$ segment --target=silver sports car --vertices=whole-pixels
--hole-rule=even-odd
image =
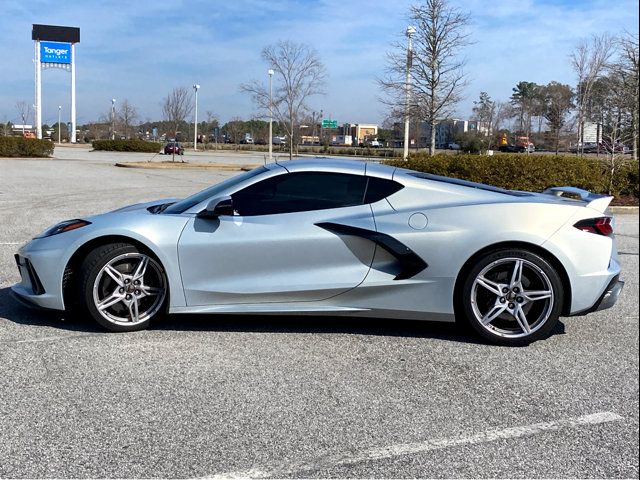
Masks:
[[[273,163],[235,176],[185,199],[168,199],[130,206],[104,214],[66,221],[49,228],[20,249],[15,257],[23,280],[12,289],[21,298],[46,309],[80,309],[110,331],[130,331],[145,328],[158,316],[168,313],[340,315],[446,321],[465,320],[488,341],[518,346],[548,336],[561,315],[579,315],[614,306],[622,288],[612,218],[605,213],[611,199],[570,187],[552,188],[542,193],[513,191],[371,163],[317,159]]]

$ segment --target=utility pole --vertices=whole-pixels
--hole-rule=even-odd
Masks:
[[[406,32],[408,38],[407,55],[406,73],[405,96],[405,114],[404,137],[404,147],[403,156],[404,162],[408,160],[409,149],[410,107],[411,79],[412,55],[412,35],[416,32],[416,28],[412,26],[408,26]]]
[[[58,143],[60,146],[61,142],[61,107],[59,104],[58,109],[59,113],[58,114]]]
[[[269,129],[268,150],[269,154],[268,158],[271,163],[273,160],[273,114],[272,85],[272,80],[274,72],[273,68],[268,70],[269,80]]]
[[[197,124],[198,102],[198,90],[201,86],[199,84],[195,84],[194,83],[193,88],[195,92],[195,102],[194,123],[194,150],[197,151]]]
[[[75,55],[75,45],[73,42],[71,45],[71,113],[71,122],[70,143],[76,143],[77,140],[76,135],[76,122],[77,124],[76,115],[76,75],[75,62],[76,64]]]
[[[111,139],[115,141],[115,107],[116,99],[114,98],[112,99],[111,118],[111,130],[112,128]]]
[[[36,40],[34,44],[35,46],[35,96],[35,113],[36,133],[37,139],[42,139],[42,106],[41,83],[41,74],[42,70],[41,63],[40,41]]]

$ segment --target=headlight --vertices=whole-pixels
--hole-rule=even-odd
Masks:
[[[77,219],[72,220],[64,221],[49,228],[35,238],[43,238],[59,234],[65,232],[77,229],[91,224],[91,222],[85,220]]]

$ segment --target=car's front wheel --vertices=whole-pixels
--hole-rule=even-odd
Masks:
[[[518,249],[502,249],[487,253],[471,268],[462,288],[462,306],[465,316],[473,328],[482,336],[493,343],[515,346],[525,345],[548,336],[556,325],[562,309],[564,292],[561,279],[555,268],[544,258],[530,251]]]
[[[168,286],[164,270],[158,261],[147,253],[141,251],[132,245],[124,243],[115,243],[98,247],[91,252],[82,263],[79,282],[81,298],[87,312],[101,325],[108,330],[120,332],[140,330],[145,328],[156,318],[164,313],[167,299]]]

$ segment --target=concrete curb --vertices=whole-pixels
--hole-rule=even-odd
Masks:
[[[115,163],[114,166],[124,168],[153,169],[171,169],[175,170],[196,169],[216,170],[227,171],[247,171],[256,167],[258,165],[243,165],[221,164],[184,163],[180,162],[163,163],[143,162],[130,162],[128,163]]]
[[[8,161],[15,160],[21,161],[42,160],[56,160],[56,157],[51,156],[41,157],[4,157],[0,156],[0,160],[4,160]]]
[[[609,207],[609,211],[613,214],[619,214],[638,215],[639,213],[639,209],[640,207],[636,206],[611,206],[613,207]]]

